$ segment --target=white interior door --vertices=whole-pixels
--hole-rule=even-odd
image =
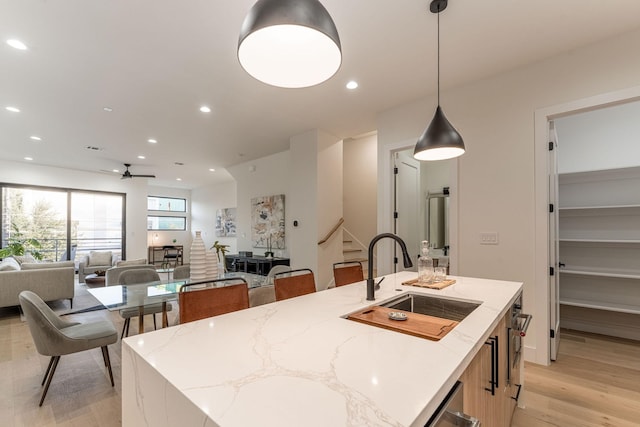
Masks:
[[[398,236],[403,239],[414,263],[412,270],[417,271],[417,256],[419,252],[420,244],[420,227],[419,223],[420,219],[420,178],[419,165],[418,161],[409,156],[404,152],[396,153],[396,158],[395,166],[398,170],[395,181],[396,209],[397,214],[395,231]],[[394,271],[400,271],[404,270],[403,263],[395,264]],[[399,254],[395,258],[401,258]]]
[[[549,205],[554,207],[550,209],[549,218],[549,266],[553,270],[553,274],[549,276],[550,326],[550,360],[556,360],[558,352],[558,348],[560,335],[560,320],[559,287],[560,283],[559,260],[559,228],[558,213],[559,209],[557,160],[557,152],[558,142],[557,135],[553,121],[549,121]]]

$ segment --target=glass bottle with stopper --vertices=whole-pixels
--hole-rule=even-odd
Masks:
[[[421,253],[418,260],[418,282],[425,284],[432,283],[434,279],[434,270],[433,261],[429,254],[429,244],[426,240],[422,242]]]

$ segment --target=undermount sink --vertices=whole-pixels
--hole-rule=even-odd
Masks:
[[[358,322],[406,334],[437,341],[443,338],[474,310],[478,307],[481,303],[414,293],[407,293],[381,304],[370,306],[345,316],[349,320]]]
[[[383,307],[431,316],[460,322],[481,305],[480,303],[440,297],[415,293],[408,293],[382,304]]]

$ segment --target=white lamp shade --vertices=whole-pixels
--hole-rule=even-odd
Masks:
[[[245,19],[240,35],[238,49],[238,58],[241,65],[251,76],[269,85],[287,88],[299,88],[313,86],[328,80],[336,73],[341,64],[341,46],[335,25],[325,8],[316,0],[259,0],[253,7]]]

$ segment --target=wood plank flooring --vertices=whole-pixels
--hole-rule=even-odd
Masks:
[[[512,427],[575,427],[608,426],[615,427],[640,426],[640,342],[563,330],[558,361],[547,367],[527,363],[525,370],[524,409],[516,408]],[[116,386],[110,387],[99,349],[68,356],[63,356],[42,409],[38,405],[41,389],[40,383],[49,359],[39,355],[35,349],[26,323],[21,320],[18,308],[0,309],[0,427],[47,426],[117,427],[121,425],[121,341],[109,347]],[[80,321],[111,319],[120,331],[122,320],[118,314],[102,310],[66,317]],[[147,324],[152,329],[152,322],[148,320]]]
[[[563,331],[561,337],[558,360],[547,367],[528,363],[525,366],[525,409],[516,408],[512,427],[589,427],[593,426],[622,427],[640,427],[640,342],[573,331]]]

